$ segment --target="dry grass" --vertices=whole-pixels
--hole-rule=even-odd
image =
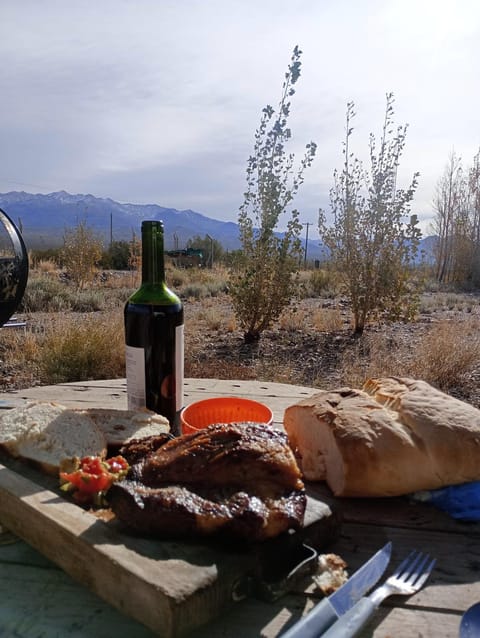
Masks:
[[[39,343],[38,336],[29,330],[0,330],[0,378],[1,380],[0,389],[12,387],[27,387],[37,385],[39,376],[37,362],[41,349]]]
[[[124,354],[123,321],[121,311],[85,315],[74,313],[60,313],[45,315],[34,324],[33,328],[22,331],[2,331],[0,343],[4,364],[20,381],[22,387],[30,385],[59,383],[92,379],[117,378],[124,376],[125,372]],[[4,384],[9,380],[4,378]]]
[[[480,318],[476,316],[460,321],[443,321],[433,326],[416,348],[410,366],[411,376],[425,379],[440,388],[446,390],[452,387],[461,386],[476,369],[480,361]]]
[[[223,292],[227,275],[224,270],[169,270],[167,277],[170,286],[182,295],[185,307],[185,372],[187,377],[250,379],[298,384],[324,388],[341,385],[360,387],[367,377],[394,375],[411,376],[424,379],[438,387],[480,406],[480,297],[471,294],[429,293],[422,298],[422,315],[414,324],[370,325],[361,338],[353,339],[350,314],[341,299],[330,297],[329,291],[324,297],[308,297],[299,301],[296,309],[287,309],[272,330],[265,333],[256,347],[246,348],[228,297]],[[25,300],[26,331],[0,330],[0,389],[100,378],[124,377],[123,304],[137,284],[130,273],[112,274],[82,293],[76,292],[51,272],[50,266],[43,266],[30,278]],[[324,273],[314,276],[306,272],[303,283],[330,290],[333,278]]]
[[[41,380],[46,383],[54,383],[93,379],[121,378],[125,373],[123,325],[123,314],[119,311],[89,315],[78,315],[56,318],[49,326],[42,339],[42,350],[38,362]]]
[[[40,259],[36,264],[36,271],[40,274],[55,274],[58,270],[57,264],[53,260],[47,259]]]
[[[335,332],[345,328],[345,319],[340,308],[324,308],[315,310],[312,317],[312,322],[315,329],[321,332]]]
[[[476,316],[460,321],[442,321],[433,324],[427,329],[418,333],[414,339],[409,336],[398,339],[390,334],[376,332],[372,334],[366,334],[359,343],[345,354],[341,365],[343,378],[346,384],[355,387],[361,387],[366,378],[382,376],[406,376],[422,379],[447,392],[469,384],[472,380],[472,375],[480,373],[480,318]]]

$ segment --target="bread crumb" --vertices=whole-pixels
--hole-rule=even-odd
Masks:
[[[348,580],[349,576],[347,570],[347,564],[339,555],[331,554],[321,554],[318,558],[317,570],[313,577],[314,582],[317,588],[326,596],[334,592]]]

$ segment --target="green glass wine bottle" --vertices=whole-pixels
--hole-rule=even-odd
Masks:
[[[164,254],[164,229],[162,221],[142,221],[142,282],[140,287],[128,300],[125,306],[124,315],[126,350],[126,369],[128,404],[129,409],[139,409],[145,407],[164,416],[169,420],[172,433],[179,434],[179,412],[183,406],[184,358],[184,329],[183,306],[178,296],[167,287],[165,277]]]

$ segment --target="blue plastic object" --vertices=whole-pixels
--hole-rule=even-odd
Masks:
[[[480,481],[473,482],[442,488],[435,490],[418,492],[413,495],[414,500],[430,503],[456,519],[469,522],[476,522],[480,521]]]

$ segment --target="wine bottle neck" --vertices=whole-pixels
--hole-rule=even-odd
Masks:
[[[161,222],[145,221],[142,224],[142,284],[160,284],[165,283],[164,250],[164,237],[163,226]]]

